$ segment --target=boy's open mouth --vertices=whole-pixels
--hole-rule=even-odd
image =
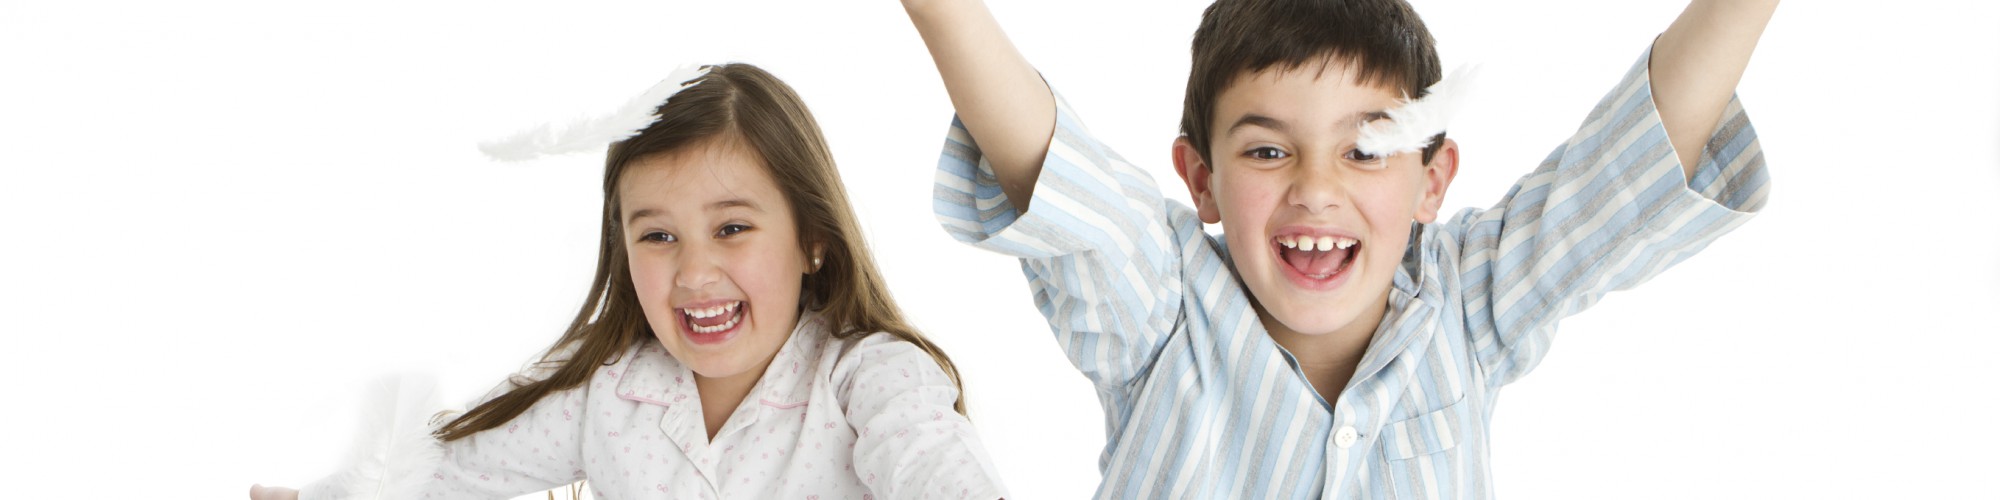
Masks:
[[[1324,281],[1339,275],[1351,265],[1360,248],[1359,240],[1340,236],[1280,235],[1275,240],[1281,260],[1300,275],[1314,281]]]
[[[691,307],[679,309],[680,317],[689,339],[697,343],[712,343],[726,340],[728,334],[740,324],[746,309],[744,301],[727,301],[708,305],[704,307]]]

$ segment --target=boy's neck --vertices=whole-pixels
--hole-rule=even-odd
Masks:
[[[1360,312],[1354,321],[1332,332],[1320,334],[1302,334],[1285,326],[1260,307],[1256,309],[1261,323],[1274,341],[1293,355],[1311,386],[1330,405],[1338,406],[1338,398],[1353,376],[1387,310],[1387,296],[1374,307]]]

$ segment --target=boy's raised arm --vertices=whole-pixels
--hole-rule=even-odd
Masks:
[[[1054,129],[1056,106],[1047,85],[1006,36],[981,0],[903,0],[905,9],[929,49],[959,117],[994,170],[1003,191],[1017,211],[1026,212]]]
[[[1778,0],[1694,0],[1657,40],[1650,61],[1651,82],[1655,104],[1686,176],[1692,177],[1705,143],[1713,133],[1742,75],[1758,39],[1776,7]]]

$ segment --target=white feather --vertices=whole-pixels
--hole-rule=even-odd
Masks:
[[[1420,151],[1430,145],[1431,138],[1447,129],[1449,123],[1471,100],[1477,66],[1461,65],[1447,77],[1428,88],[1427,96],[1385,111],[1389,118],[1384,120],[1379,119],[1363,124],[1356,148],[1364,153],[1381,156]]]
[[[341,471],[301,489],[299,498],[303,500],[386,500],[419,498],[444,456],[443,445],[432,436],[431,416],[440,408],[434,382],[425,376],[406,375],[377,381],[365,397],[362,431]]]
[[[615,112],[600,117],[576,119],[562,125],[545,124],[499,140],[480,142],[479,149],[493,159],[504,161],[522,161],[540,157],[595,150],[611,143],[634,136],[658,120],[657,109],[665,101],[707,74],[707,66],[686,65],[678,68],[665,79],[631,99]]]

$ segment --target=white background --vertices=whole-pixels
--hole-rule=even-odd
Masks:
[[[876,253],[904,309],[960,363],[974,419],[1017,498],[1084,498],[1095,487],[1103,424],[1092,390],[1058,353],[1013,261],[953,242],[931,217],[931,176],[951,110],[928,56],[897,2],[222,2],[0,2],[0,334],[5,338],[4,469],[16,496],[240,498],[250,482],[298,485],[331,471],[347,444],[363,382],[394,369],[435,373],[452,401],[475,397],[556,337],[582,301],[595,257],[601,159],[592,153],[515,165],[486,162],[472,145],[529,125],[611,108],[683,63],[740,60],[762,65],[797,88],[824,126]],[[2000,349],[2000,238],[1990,213],[2000,198],[2000,41],[1992,2],[1815,0],[1782,6],[1739,88],[1760,132],[1776,187],[1767,212],[1675,270],[1565,322],[1559,344],[1536,373],[1506,390],[1492,425],[1497,490],[1507,498],[1907,498],[1993,494]],[[1446,207],[1487,206],[1561,141],[1681,7],[1681,2],[1423,0],[1419,2],[1446,62],[1484,61],[1486,98],[1453,128],[1465,160]],[[1205,1],[1003,1],[994,10],[1025,52],[1104,138],[1182,199],[1168,164],[1187,68],[1187,42]]]

